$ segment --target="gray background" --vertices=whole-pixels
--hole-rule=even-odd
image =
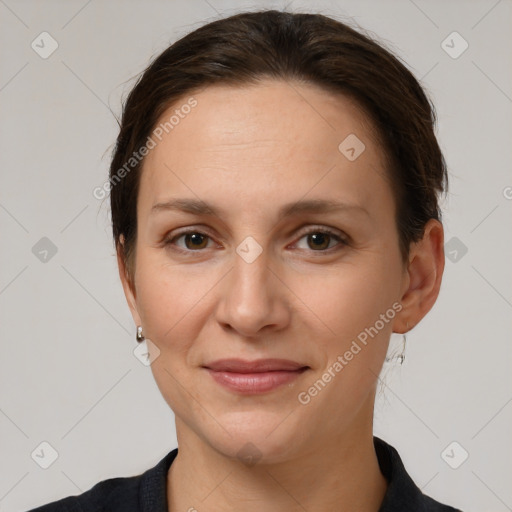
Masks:
[[[91,192],[106,180],[110,153],[117,131],[111,109],[119,114],[121,97],[133,84],[132,78],[171,42],[208,21],[245,9],[286,6],[284,2],[160,1],[28,1],[0,0],[1,103],[0,272],[1,357],[0,362],[0,511],[19,511],[86,490],[102,479],[136,474],[151,467],[176,445],[173,414],[161,396],[149,369],[133,356],[135,328],[119,280],[110,234],[108,201],[96,201]],[[512,86],[510,51],[511,1],[366,1],[296,2],[289,4],[288,10],[320,12],[343,20],[348,15],[401,56],[428,90],[439,112],[439,139],[449,167],[451,181],[448,199],[444,201],[447,261],[440,297],[430,314],[408,335],[405,365],[389,368],[375,410],[375,433],[396,447],[413,479],[426,494],[469,511],[512,511],[512,469],[511,288],[511,124]],[[58,452],[58,458],[45,470],[30,456],[45,440]],[[46,30],[60,46],[45,60],[30,45]],[[470,46],[454,59],[441,44],[455,30]],[[450,454],[452,465],[466,449],[470,457],[454,470],[441,455],[452,441],[459,443]],[[38,252],[46,236],[58,249],[43,262]],[[452,54],[462,49],[462,39],[448,39]]]

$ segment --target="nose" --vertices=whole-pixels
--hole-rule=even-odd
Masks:
[[[272,264],[264,250],[255,260],[245,259],[237,253],[234,254],[233,267],[227,274],[219,288],[219,303],[216,311],[217,321],[226,329],[232,330],[246,338],[257,338],[264,329],[265,335],[270,331],[277,331],[286,327],[290,319],[290,300],[292,293],[285,283],[279,269],[279,265]]]

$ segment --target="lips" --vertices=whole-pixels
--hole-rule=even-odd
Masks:
[[[310,367],[294,361],[282,359],[263,359],[252,361],[246,361],[239,359],[224,359],[215,361],[204,366],[215,382],[232,392],[247,395],[259,394],[272,391],[285,384],[290,384]]]
[[[304,368],[308,368],[308,366],[294,361],[282,359],[261,359],[253,361],[247,361],[240,359],[221,359],[205,365],[203,366],[216,372],[217,371],[239,373],[258,373],[276,371],[296,371]]]

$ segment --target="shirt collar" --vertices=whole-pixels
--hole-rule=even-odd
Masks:
[[[416,485],[406,471],[403,463],[396,449],[378,437],[373,436],[374,445],[381,471],[388,482],[388,487],[382,503],[379,512],[398,512],[428,510],[443,512],[457,511],[456,509],[439,503],[424,495]],[[167,493],[167,473],[178,452],[178,447],[171,451],[152,468],[143,473],[139,493],[139,505],[142,512],[168,512]]]
[[[396,449],[378,437],[374,436],[373,441],[379,464],[382,473],[388,481],[388,487],[382,503],[379,512],[396,512],[410,510],[422,510],[423,495],[406,471],[403,463]]]

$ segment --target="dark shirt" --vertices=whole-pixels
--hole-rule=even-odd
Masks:
[[[167,473],[178,452],[177,448],[171,451],[152,468],[136,476],[111,478],[100,482],[87,491],[77,496],[70,496],[39,507],[26,512],[168,512],[167,490]],[[409,476],[396,449],[374,435],[374,444],[381,471],[388,481],[388,489],[378,512],[461,512],[460,510],[440,503],[422,493]]]

